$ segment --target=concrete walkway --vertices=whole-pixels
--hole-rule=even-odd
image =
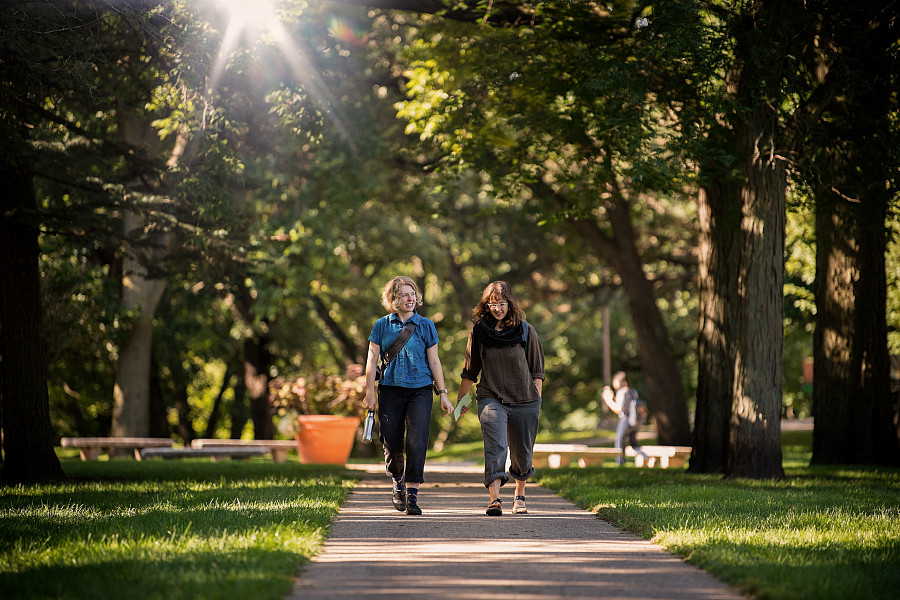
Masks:
[[[333,524],[330,536],[319,555],[301,570],[289,600],[402,598],[407,593],[423,600],[450,599],[520,600],[571,599],[743,599],[730,587],[649,542],[623,532],[543,488],[530,484],[527,489],[529,515],[512,515],[513,486],[503,487],[504,516],[488,517],[484,513],[489,497],[482,483],[481,466],[427,464],[426,479],[418,495],[423,516],[408,516],[393,509],[390,502],[390,482],[380,464],[363,467],[367,474],[350,495]]]

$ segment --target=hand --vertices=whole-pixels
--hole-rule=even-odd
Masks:
[[[367,392],[364,401],[365,406],[369,410],[374,410],[376,406],[376,395],[374,390],[367,390]]]
[[[467,405],[462,408],[460,412],[460,417],[461,417],[466,414],[470,410],[470,406]]]
[[[442,393],[440,396],[440,402],[441,408],[444,412],[445,416],[451,414],[454,410],[454,408],[446,393]]]

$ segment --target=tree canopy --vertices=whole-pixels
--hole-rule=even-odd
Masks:
[[[694,445],[691,470],[740,477],[780,477],[779,421],[782,414],[809,415],[813,394],[801,387],[801,359],[813,356],[813,328],[876,311],[880,324],[865,355],[899,349],[897,300],[885,282],[896,270],[897,95],[898,24],[883,2],[836,3],[734,2],[470,2],[364,0],[260,2],[248,13],[238,1],[10,3],[0,10],[0,147],[10,187],[3,192],[3,228],[20,236],[3,247],[4,300],[0,305],[0,401],[7,479],[54,478],[52,440],[59,435],[200,435],[276,435],[267,382],[278,376],[341,372],[362,361],[370,326],[381,313],[379,288],[398,272],[414,276],[425,293],[424,312],[437,324],[448,382],[459,374],[473,305],[488,281],[509,280],[545,344],[548,376],[542,418],[545,427],[592,428],[602,415],[602,337],[612,331],[612,364],[628,373],[648,402],[660,442]],[[832,434],[859,439],[873,434],[867,423],[878,420],[879,452],[852,460],[897,462],[887,362],[879,358],[865,389],[872,415],[855,429]],[[833,244],[861,248],[834,273],[860,268],[859,304],[819,314],[828,285],[822,263],[824,233]],[[829,229],[811,214],[841,199],[861,200],[874,211],[849,215]],[[442,445],[477,435],[475,427],[435,421],[433,438]],[[19,404],[46,416],[12,434],[24,421]],[[873,189],[862,189],[850,174],[865,168]],[[11,285],[34,270],[27,297]],[[834,355],[816,354],[817,392],[821,369]]]

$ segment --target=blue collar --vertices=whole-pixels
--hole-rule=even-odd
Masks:
[[[422,317],[415,311],[410,319],[413,322],[418,326]],[[396,322],[402,324],[404,323],[400,319],[399,315],[396,313],[390,313],[390,321]]]

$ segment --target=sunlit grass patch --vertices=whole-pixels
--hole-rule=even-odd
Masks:
[[[664,470],[604,468],[546,470],[540,474],[540,483],[557,491],[579,505],[597,512],[597,516],[645,537],[758,598],[800,598],[895,597],[900,584],[900,470],[856,467],[809,467],[808,431],[806,445],[801,436],[791,436],[791,449],[785,450],[787,479],[779,481],[727,481],[718,476],[690,475],[681,470]]]
[[[247,463],[213,463],[206,461],[136,463],[132,461],[113,461],[102,463],[64,463],[67,473],[74,479],[62,484],[0,488],[0,586],[4,598],[129,598],[280,598],[288,592],[299,565],[313,555],[325,539],[330,523],[353,484],[352,476],[340,469],[312,468],[297,464]]]

